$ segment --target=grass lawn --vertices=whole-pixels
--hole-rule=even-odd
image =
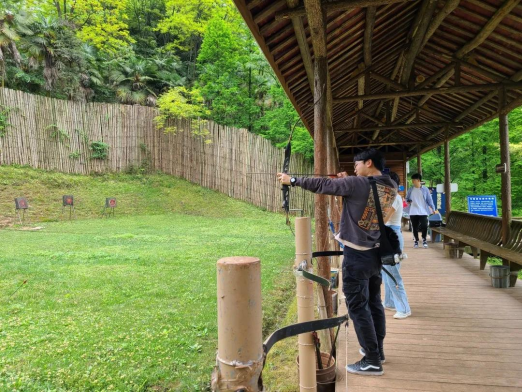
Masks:
[[[0,167],[0,215],[5,221],[13,216],[13,196],[28,196],[31,207],[29,214],[34,225],[43,226],[39,231],[22,231],[15,224],[0,231],[0,391],[94,391],[109,390],[132,391],[200,391],[208,388],[217,346],[216,305],[216,261],[222,257],[237,255],[257,256],[262,260],[262,285],[265,335],[280,326],[294,297],[294,279],[291,268],[294,250],[294,240],[281,215],[267,212],[217,193],[165,175],[137,176],[115,175],[99,177],[72,176],[22,168]],[[70,193],[76,196],[78,217],[97,217],[106,196],[117,196],[119,203],[116,218],[59,221],[61,195]],[[277,363],[270,361],[271,368],[279,368]],[[264,378],[270,388],[271,376]]]

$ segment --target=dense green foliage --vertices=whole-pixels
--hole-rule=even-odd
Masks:
[[[0,77],[4,86],[33,93],[68,99],[159,106],[161,113],[157,123],[167,131],[176,132],[167,120],[180,117],[211,119],[219,124],[248,129],[267,138],[276,144],[282,144],[288,137],[291,127],[299,118],[283,91],[274,74],[236,9],[231,0],[9,0],[0,4]],[[313,143],[307,131],[298,123],[294,152],[300,152],[312,159]],[[196,121],[193,132],[204,136],[205,132]]]
[[[467,211],[466,197],[470,195],[497,195],[499,215],[501,215],[501,176],[495,172],[495,165],[500,163],[499,130],[499,120],[495,119],[451,141],[450,146],[451,181],[458,184],[458,192],[452,194],[452,208],[456,210]],[[511,158],[512,198],[513,216],[522,216],[522,108],[518,107],[509,114],[509,137]],[[422,155],[422,161],[423,177],[429,187],[444,183],[444,150],[441,146]],[[410,161],[411,174],[415,172],[417,167],[416,158]]]
[[[82,176],[0,166],[0,218],[13,217],[13,196],[28,196],[30,207],[27,217],[43,229],[36,231],[23,231],[16,225],[0,230],[0,385],[0,391],[208,391],[217,346],[216,262],[219,258],[236,255],[258,256],[262,262],[262,281],[264,336],[276,329],[292,301],[294,240],[281,214],[269,213],[221,194],[163,174],[144,176],[126,175]],[[78,219],[60,221],[62,194],[74,194]],[[81,219],[99,216],[106,196],[116,196],[118,203],[115,219]]]

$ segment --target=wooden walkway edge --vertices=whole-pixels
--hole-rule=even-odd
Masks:
[[[374,377],[349,374],[344,370],[346,363],[353,363],[361,358],[352,322],[348,328],[341,327],[337,351],[338,362],[336,392],[369,392],[430,391],[459,392],[471,391],[480,392],[513,392],[522,390],[522,285],[519,279],[515,288],[497,289],[491,287],[488,265],[484,271],[479,271],[479,261],[466,254],[460,259],[445,259],[442,243],[429,244],[430,249],[412,249],[411,233],[405,232],[405,250],[409,257],[402,265],[401,270],[413,316],[403,320],[392,319],[394,312],[386,311],[387,321],[387,335],[384,346],[386,358],[383,377]],[[347,312],[340,282],[338,315]]]

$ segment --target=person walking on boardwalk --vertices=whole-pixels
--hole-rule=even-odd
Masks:
[[[429,248],[426,239],[428,227],[428,216],[432,213],[437,213],[429,189],[421,184],[422,177],[420,173],[416,173],[411,176],[413,186],[408,190],[406,198],[408,205],[406,212],[409,213],[414,239],[414,248],[419,248],[419,236],[418,231],[421,230],[423,248]]]
[[[350,317],[353,321],[358,341],[366,354],[362,359],[346,368],[349,373],[368,375],[383,375],[381,360],[384,356],[383,345],[386,332],[384,308],[381,300],[380,289],[382,281],[381,274],[382,265],[379,250],[380,230],[376,212],[374,198],[368,177],[373,176],[376,180],[381,205],[385,216],[397,195],[397,186],[388,175],[381,175],[385,165],[385,160],[380,152],[374,149],[370,149],[361,152],[354,157],[354,171],[357,176],[347,176],[346,172],[337,174],[339,178],[295,178],[283,173],[276,174],[283,185],[297,186],[315,193],[339,196],[343,196],[343,206],[339,232],[336,237],[344,245],[344,257],[342,266],[343,276],[343,291]]]
[[[396,286],[388,274],[383,274],[384,289],[385,293],[384,308],[397,311],[393,317],[396,319],[405,319],[411,315],[411,311],[400,270],[401,262],[393,266],[383,266],[396,280],[397,284]],[[402,253],[404,248],[404,241],[401,229],[401,222],[403,211],[403,201],[400,195],[398,194],[392,205],[392,207],[385,219],[385,224],[393,229],[397,234],[400,242],[400,246]],[[399,176],[395,173],[391,171],[390,178],[399,185],[400,181]]]

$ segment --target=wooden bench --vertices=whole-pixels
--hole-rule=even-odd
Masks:
[[[513,220],[511,224],[511,231],[508,243],[503,246],[502,239],[501,218],[485,216],[455,211],[452,211],[448,217],[446,227],[431,227],[432,231],[442,234],[446,243],[450,237],[458,243],[458,246],[467,245],[471,247],[474,257],[477,258],[479,252],[481,270],[485,268],[488,257],[493,256],[499,257],[503,260],[503,264],[510,266],[511,275],[510,278],[510,286],[514,287],[517,280],[518,273],[521,269],[522,263],[522,222],[519,220]]]

